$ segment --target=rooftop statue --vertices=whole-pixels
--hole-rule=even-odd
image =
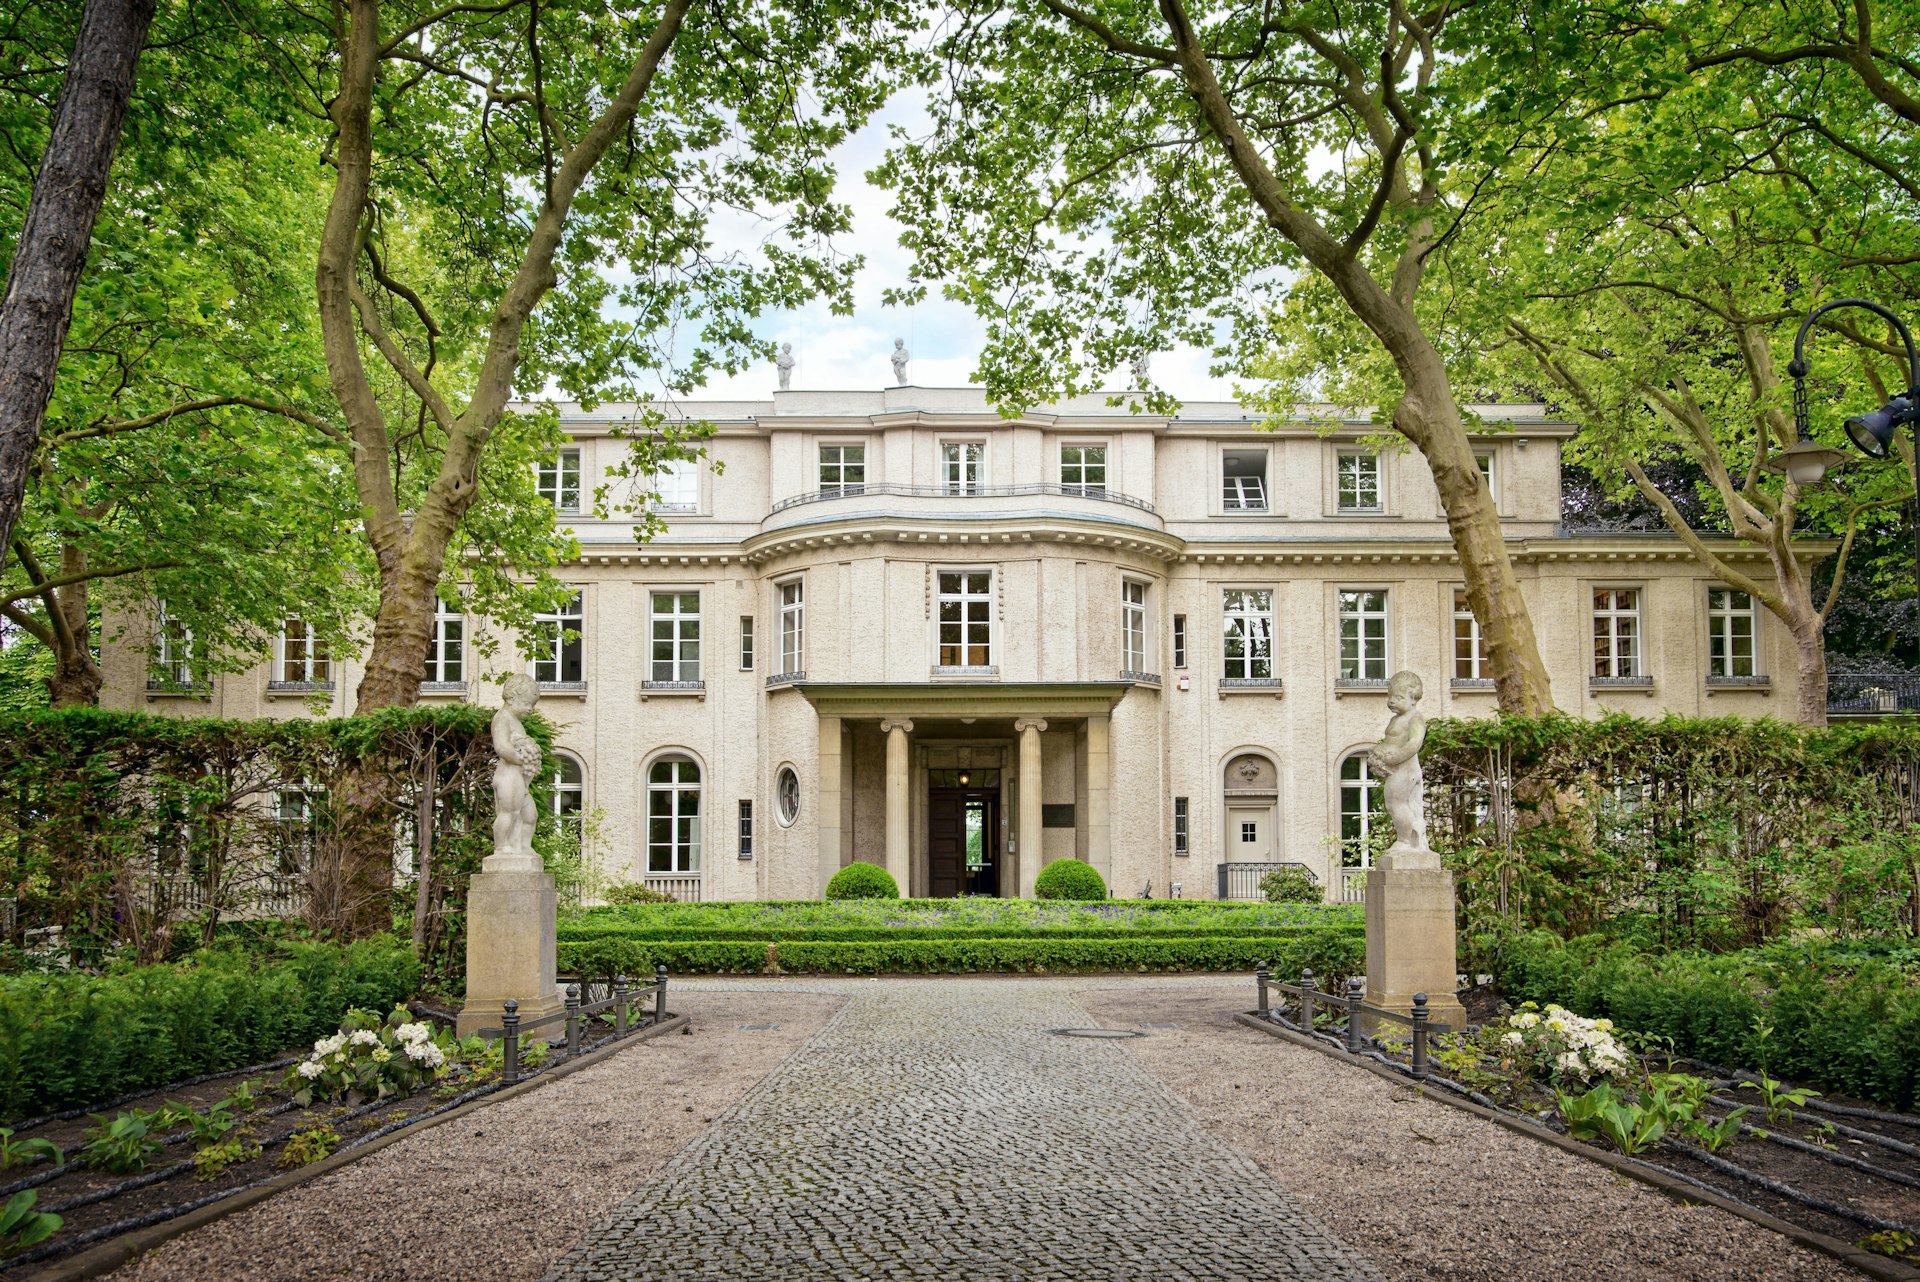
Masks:
[[[893,368],[896,383],[903,386],[907,384],[907,367],[909,355],[902,338],[896,338],[894,349],[890,357]]]
[[[782,343],[780,351],[774,362],[778,373],[778,386],[780,390],[790,390],[791,377],[796,362],[792,352],[792,342]]]
[[[1132,385],[1135,389],[1146,389],[1149,379],[1149,372],[1151,353],[1143,350],[1134,357],[1131,363]]]
[[[484,861],[483,870],[500,872],[541,871],[543,867],[531,844],[539,816],[531,785],[541,769],[542,753],[538,744],[526,730],[522,719],[531,713],[538,698],[538,686],[529,675],[520,672],[507,677],[503,686],[504,704],[491,721],[493,743],[498,760],[493,773],[495,816],[493,827],[493,853]]]

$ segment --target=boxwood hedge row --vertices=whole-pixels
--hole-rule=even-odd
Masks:
[[[723,928],[671,927],[592,922],[560,925],[557,936],[562,943],[614,938],[645,942],[772,942],[795,941],[842,942],[885,942],[903,940],[966,940],[1024,938],[1065,939],[1217,939],[1250,937],[1247,926],[1156,926],[1125,929],[1074,926],[1036,927],[1012,930],[1002,927],[803,927]],[[1289,938],[1326,933],[1364,935],[1362,922],[1260,927],[1257,938]]]
[[[383,939],[346,945],[284,942],[260,951],[207,950],[177,964],[157,965],[101,975],[69,972],[0,977],[0,1120],[96,1105],[129,1092],[160,1088],[186,1078],[260,1062],[332,1032],[349,1007],[388,1008],[414,994],[420,967],[407,946]]]

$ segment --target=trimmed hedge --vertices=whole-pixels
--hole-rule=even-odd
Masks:
[[[1045,865],[1037,875],[1034,892],[1036,899],[1047,900],[1097,901],[1107,898],[1107,886],[1097,870],[1083,861],[1073,858],[1064,858]]]
[[[157,1089],[182,1079],[263,1061],[334,1031],[349,1007],[386,1009],[414,994],[420,969],[409,947],[385,939],[345,945],[281,941],[262,952],[208,950],[178,964],[155,965],[109,975],[68,973],[0,977],[0,1117],[8,1120],[91,1105],[135,1091]]]
[[[1588,1017],[1607,1017],[1627,1031],[1669,1039],[1678,1053],[1737,1068],[1760,1069],[1907,1110],[1914,1108],[1920,1067],[1920,980],[1898,961],[1823,942],[1778,943],[1746,952],[1646,954],[1629,944],[1590,934],[1565,943],[1548,931],[1536,931],[1505,944],[1496,960],[1496,978],[1509,1001],[1555,1002]]]
[[[582,943],[606,938],[655,943],[710,941],[715,942],[782,942],[786,941],[867,942],[1025,938],[1046,939],[1197,939],[1261,937],[1289,937],[1327,932],[1363,935],[1365,926],[1360,921],[1276,926],[1160,926],[1125,928],[1074,926],[1055,926],[1020,928],[977,926],[951,927],[899,926],[701,928],[577,921],[559,926],[558,941]]]
[[[662,961],[675,973],[1049,973],[1153,971],[1251,971],[1260,960],[1268,961],[1279,978],[1297,977],[1302,967],[1311,967],[1322,980],[1358,973],[1364,968],[1364,937],[1349,931],[1324,930],[1285,936],[1183,938],[1112,936],[1101,938],[1019,937],[867,941],[715,942],[607,939],[559,944],[559,966],[563,972],[606,977],[609,964],[629,975],[643,976]]]
[[[883,868],[869,862],[856,861],[842,868],[829,879],[824,896],[826,900],[882,899],[899,899],[900,895],[896,880]]]

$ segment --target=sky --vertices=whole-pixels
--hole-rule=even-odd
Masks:
[[[777,344],[791,342],[796,363],[792,381],[794,390],[874,390],[894,383],[890,360],[895,338],[904,338],[910,357],[908,382],[922,386],[967,386],[985,339],[985,327],[968,308],[930,293],[928,300],[907,309],[882,305],[884,290],[907,282],[912,257],[900,244],[900,226],[886,214],[893,195],[867,182],[864,175],[880,162],[889,140],[888,125],[900,124],[918,132],[925,119],[920,106],[898,99],[836,152],[837,197],[853,209],[854,231],[843,247],[866,255],[855,284],[853,316],[834,316],[824,303],[764,315],[755,331]],[[1182,348],[1153,354],[1151,379],[1183,401],[1233,399],[1232,381],[1208,375],[1209,355],[1199,348]],[[695,395],[697,399],[766,399],[777,386],[777,373],[770,363],[736,376],[717,376]],[[715,222],[715,248],[749,250],[770,228],[741,219],[730,226]],[[1110,386],[1127,387],[1126,371],[1115,369]]]

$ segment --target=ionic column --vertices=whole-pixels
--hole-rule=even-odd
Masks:
[[[895,880],[903,896],[909,896],[910,819],[909,806],[909,756],[907,736],[913,729],[912,720],[893,718],[880,721],[880,728],[887,736],[885,794],[885,867]]]
[[[1042,759],[1040,734],[1047,728],[1047,721],[1037,718],[1019,718],[1014,723],[1015,732],[1020,735],[1017,852],[1020,898],[1035,898],[1035,883],[1042,864]]]

